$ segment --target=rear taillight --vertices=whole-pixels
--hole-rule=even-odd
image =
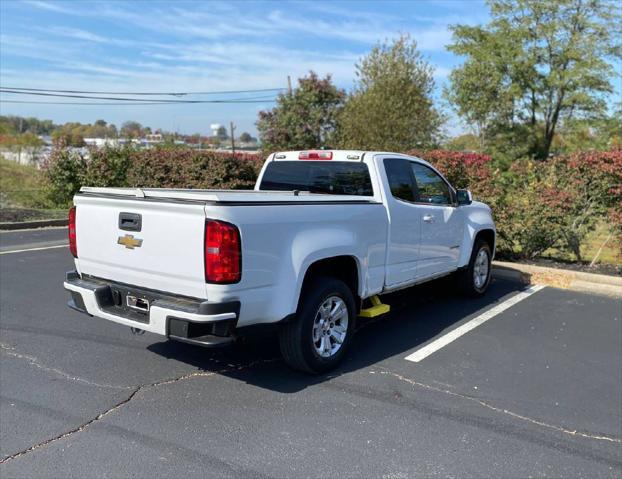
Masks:
[[[76,207],[74,206],[69,210],[68,221],[68,230],[69,248],[72,255],[76,258],[78,257],[77,246],[76,223]]]
[[[331,160],[333,156],[332,151],[303,151],[299,153],[299,160]]]
[[[219,221],[211,220],[207,220],[205,226],[204,262],[205,272],[205,280],[209,283],[216,283],[220,284],[233,283],[240,281],[241,275],[241,249],[240,236],[238,228],[231,224]]]

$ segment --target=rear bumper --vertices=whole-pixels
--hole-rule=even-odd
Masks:
[[[147,331],[177,340],[209,347],[223,346],[233,342],[240,309],[240,301],[214,303],[191,298],[184,298],[160,292],[92,277],[81,277],[76,271],[67,272],[64,288],[72,295],[67,305],[71,308],[89,315],[109,320],[127,326]],[[139,310],[128,307],[126,301],[128,295],[146,300],[149,310]]]

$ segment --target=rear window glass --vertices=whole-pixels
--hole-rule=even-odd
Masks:
[[[259,190],[268,190],[289,191],[296,190],[317,193],[344,195],[373,196],[373,191],[368,166],[364,163],[357,162],[329,161],[284,161],[270,162],[265,170]]]

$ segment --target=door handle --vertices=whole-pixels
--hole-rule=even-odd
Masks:
[[[434,219],[434,215],[428,214],[427,214],[422,217],[423,221],[428,223],[432,223]]]
[[[118,225],[119,229],[129,231],[141,231],[142,225],[142,218],[140,214],[121,212],[119,215]]]

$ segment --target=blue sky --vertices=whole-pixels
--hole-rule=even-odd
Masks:
[[[312,69],[321,75],[331,73],[337,85],[350,90],[354,81],[354,64],[379,41],[393,38],[402,33],[410,33],[429,62],[436,68],[437,97],[453,66],[461,61],[444,49],[451,39],[448,25],[458,23],[482,23],[488,19],[488,9],[481,1],[405,1],[261,2],[239,1],[219,2],[81,1],[55,2],[47,0],[1,0],[0,5],[0,84],[4,87],[120,91],[207,91],[286,87],[288,74],[295,79]],[[100,118],[118,124],[131,119],[153,127],[184,133],[209,133],[209,124],[235,122],[238,134],[245,130],[254,133],[257,110],[270,108],[273,103],[239,105],[89,106],[2,104],[1,113],[52,119],[56,122],[76,121],[92,122]],[[447,124],[449,132],[460,131],[459,123],[454,119]],[[37,101],[55,101],[44,97],[19,97]],[[1,99],[18,99],[14,95],[4,94]]]

